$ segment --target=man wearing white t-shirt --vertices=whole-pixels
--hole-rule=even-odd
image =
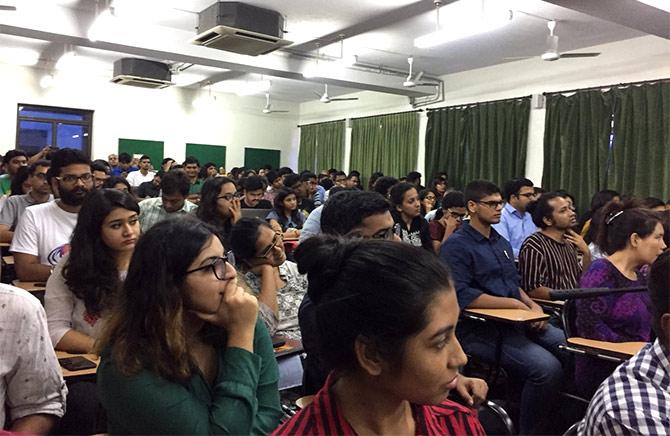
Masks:
[[[47,179],[54,193],[58,193],[60,198],[56,201],[29,207],[21,217],[15,231],[10,249],[14,254],[17,277],[22,281],[46,281],[49,277],[51,270],[63,255],[69,252],[69,242],[77,220],[78,213],[86,195],[93,187],[93,180],[89,159],[78,150],[72,149],[60,149],[52,155],[51,167],[47,173]]]
[[[139,170],[128,173],[126,179],[132,187],[139,187],[141,183],[146,182],[150,182],[153,180],[154,172],[150,171],[151,163],[150,157],[144,154],[140,159],[139,166]]]

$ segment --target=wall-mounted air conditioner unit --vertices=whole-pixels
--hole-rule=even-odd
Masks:
[[[199,13],[198,34],[190,43],[217,49],[253,56],[266,54],[293,43],[283,39],[283,17],[278,12],[238,2],[231,2],[219,1]]]

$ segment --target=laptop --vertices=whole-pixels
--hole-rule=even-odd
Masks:
[[[257,218],[265,222],[267,216],[273,209],[263,209],[245,208],[241,208],[241,216],[244,218]]]

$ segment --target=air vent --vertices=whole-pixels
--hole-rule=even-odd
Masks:
[[[238,2],[217,2],[201,12],[199,16],[199,25],[200,33],[191,42],[195,44],[226,51],[255,56],[269,53],[293,43],[283,39],[283,18],[278,12],[253,6]]]
[[[133,86],[154,89],[161,89],[173,85],[169,66],[164,63],[142,59],[132,58],[124,58],[114,62],[114,76],[111,81],[117,84]]]

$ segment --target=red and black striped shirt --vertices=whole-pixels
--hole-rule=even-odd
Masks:
[[[337,405],[331,390],[335,380],[331,373],[325,385],[316,395],[312,403],[278,428],[272,434],[273,436],[296,435],[338,435],[355,436],[356,432],[343,416]],[[447,400],[437,405],[412,405],[417,435],[486,435],[478,419],[476,411],[465,407],[451,401]]]

